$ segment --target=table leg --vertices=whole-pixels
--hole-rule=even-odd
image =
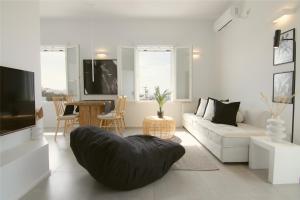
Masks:
[[[79,114],[79,120],[80,126],[89,125],[90,125],[90,106],[80,105]]]
[[[99,115],[104,111],[104,107],[101,105],[97,105],[95,106],[90,106],[90,125],[95,126],[99,126],[99,119],[96,117]]]

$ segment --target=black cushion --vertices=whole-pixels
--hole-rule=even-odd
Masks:
[[[215,103],[215,101],[225,102],[229,102],[229,99],[224,99],[218,100],[214,98],[210,97],[208,97],[205,108],[204,112],[202,117],[204,117],[206,111],[209,101],[210,100],[214,101],[214,105]]]
[[[66,105],[64,112],[63,116],[64,115],[72,115],[74,111],[74,105]]]
[[[220,101],[216,100],[214,101],[215,105],[215,114],[213,118],[212,117],[212,122],[217,123],[230,125],[237,126],[236,120],[236,116],[239,109],[240,103],[240,102],[227,103],[223,103]]]
[[[104,113],[106,113],[106,114],[112,111],[113,109],[114,111],[115,105],[113,100],[107,100],[109,101],[104,101],[105,105],[104,103],[105,107],[104,108]]]
[[[194,113],[196,115],[197,112],[201,102],[201,98],[199,98],[198,103],[198,104]]]
[[[123,138],[115,134],[96,127],[87,126],[85,127],[80,127],[71,132],[70,145],[77,160],[96,180],[109,187],[122,190],[128,190],[138,188],[148,184],[162,177],[167,172],[174,162],[181,158],[184,154],[185,150],[180,144],[150,136],[139,135]]]
[[[229,102],[231,100],[227,99],[223,99],[219,101],[223,102]]]

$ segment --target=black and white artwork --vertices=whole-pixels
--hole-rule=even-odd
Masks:
[[[290,30],[281,34],[279,47],[278,48],[274,48],[274,57],[273,59],[274,65],[278,65],[287,63],[294,62],[295,58],[295,53],[294,49],[295,45],[294,37],[295,33],[295,29],[291,29],[293,30]]]
[[[118,93],[117,76],[117,60],[113,59],[109,59],[111,60],[93,60],[94,64],[93,66],[92,64],[92,60],[83,60],[84,76],[84,94],[87,95],[115,95]]]
[[[291,98],[294,93],[294,73],[292,70],[291,72],[275,73],[273,76],[273,102],[278,103],[283,103],[292,104],[293,102],[293,98]]]

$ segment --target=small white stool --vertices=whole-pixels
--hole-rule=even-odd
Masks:
[[[249,167],[252,169],[268,169],[268,181],[273,184],[283,184],[300,183],[300,146],[286,141],[278,142],[273,142],[269,137],[265,136],[254,136],[256,137],[251,137],[249,155]]]

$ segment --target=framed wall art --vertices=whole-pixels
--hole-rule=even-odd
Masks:
[[[291,30],[285,32],[280,35],[280,43],[278,48],[274,48],[273,53],[273,65],[275,66],[283,64],[290,63],[295,61],[295,29],[291,29]]]
[[[273,102],[278,103],[280,103],[293,104],[294,98],[291,97],[294,95],[295,88],[294,73],[293,71],[290,71],[288,72],[277,73],[273,74]]]

